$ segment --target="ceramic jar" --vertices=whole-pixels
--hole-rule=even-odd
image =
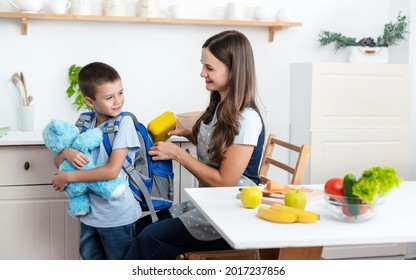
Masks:
[[[92,7],[91,0],[71,0],[71,12],[72,14],[83,15],[91,15],[92,13]]]
[[[104,0],[104,15],[107,16],[125,16],[126,14],[126,5],[125,0]]]
[[[153,17],[159,17],[159,1],[157,0],[139,0],[138,5],[138,16],[143,17],[148,17],[146,18]]]

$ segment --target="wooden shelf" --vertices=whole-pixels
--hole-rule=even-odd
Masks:
[[[267,27],[269,31],[269,42],[274,42],[274,33],[283,29],[284,28],[300,26],[303,24],[299,22],[261,22],[257,21],[219,20],[193,19],[156,18],[132,17],[95,16],[91,15],[91,16],[67,14],[47,14],[27,13],[5,12],[0,12],[0,18],[16,18],[21,19],[22,27],[22,35],[27,35],[28,31],[28,19],[41,20],[56,20],[79,21],[116,22],[139,23],[148,23],[171,24],[203,25],[213,25],[236,26],[248,26]]]

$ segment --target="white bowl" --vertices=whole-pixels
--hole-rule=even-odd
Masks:
[[[46,5],[47,1],[45,0],[8,0],[10,4],[14,6],[14,7],[22,12],[29,13],[37,13],[41,11]]]
[[[254,14],[257,21],[271,21],[272,15],[272,13],[270,7],[266,6],[259,6],[254,8]]]
[[[180,113],[176,114],[177,119],[185,128],[192,129],[193,126],[197,120],[202,114],[203,112],[201,111],[197,111],[199,112],[188,112]]]
[[[276,16],[276,20],[278,21],[289,22],[291,21],[291,16],[289,11],[285,9],[281,9],[277,12]]]

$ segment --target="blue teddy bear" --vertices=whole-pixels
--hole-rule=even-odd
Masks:
[[[83,133],[79,134],[78,128],[68,122],[60,120],[51,120],[43,130],[43,137],[46,147],[54,153],[58,154],[66,148],[73,148],[80,151],[88,157],[89,161],[82,169],[90,169],[96,167],[90,151],[95,148],[98,147],[103,140],[103,135],[100,128],[90,129]],[[89,198],[88,191],[92,191],[106,200],[115,199],[121,196],[127,187],[121,179],[116,178],[112,180],[93,182],[73,182],[68,184],[65,189],[66,194],[69,199],[69,206],[68,213],[74,217],[82,217],[90,212]],[[68,160],[64,160],[59,166],[59,170],[68,171],[73,171],[78,170]]]

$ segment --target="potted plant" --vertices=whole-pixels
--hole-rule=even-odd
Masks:
[[[74,96],[75,100],[74,100],[73,104],[77,106],[77,110],[84,109],[89,110],[87,111],[92,111],[92,107],[91,109],[86,103],[83,95],[78,85],[78,80],[77,76],[82,67],[75,64],[72,64],[68,70],[68,76],[70,84],[66,92],[68,97],[71,98]]]
[[[402,40],[406,40],[406,37],[409,32],[407,30],[409,22],[406,17],[399,12],[396,22],[389,22],[384,25],[384,32],[375,39],[371,37],[366,37],[358,40],[354,37],[345,36],[340,33],[332,32],[325,30],[320,31],[318,35],[319,39],[318,41],[321,46],[325,46],[334,43],[335,51],[349,47],[351,48],[350,62],[384,63],[388,63],[388,47],[391,46],[398,45]]]

